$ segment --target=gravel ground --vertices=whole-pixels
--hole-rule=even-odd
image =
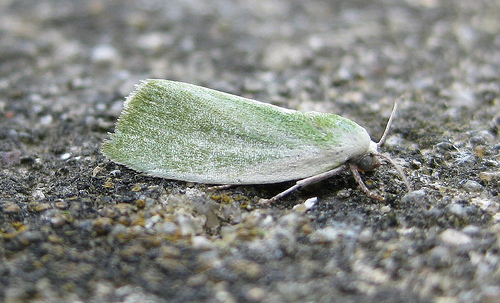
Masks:
[[[316,0],[234,1],[223,0],[109,1],[3,0],[0,9],[0,302],[287,302],[500,302],[500,17],[499,0],[339,1]],[[386,203],[367,198],[348,173],[303,189],[270,206],[258,206],[257,199],[270,197],[294,183],[242,186],[210,193],[205,185],[148,177],[106,160],[99,148],[113,128],[125,98],[133,89],[133,85],[146,78],[163,78],[192,83],[296,109],[338,113],[359,123],[378,141],[396,98],[406,93],[384,149],[404,168],[414,190],[408,194],[393,168],[385,166],[363,176],[370,189],[387,197]],[[303,201],[318,196],[318,202],[311,207]]]

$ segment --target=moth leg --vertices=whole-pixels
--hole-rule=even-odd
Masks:
[[[339,173],[344,170],[347,166],[343,165],[332,170],[316,175],[297,181],[293,186],[278,194],[269,199],[260,199],[258,204],[266,205],[274,202],[280,199],[294,191],[312,184],[319,182],[323,180],[331,177]]]
[[[223,185],[217,185],[208,187],[207,190],[209,191],[222,190],[230,188],[236,185],[232,184],[225,184]]]
[[[351,163],[349,163],[349,167],[354,178],[357,182],[364,193],[368,196],[374,199],[382,201],[386,200],[381,196],[377,194],[370,191],[367,187],[363,181],[355,164]]]

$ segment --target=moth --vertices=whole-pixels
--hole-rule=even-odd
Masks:
[[[116,124],[115,131],[103,144],[102,151],[106,157],[115,162],[148,175],[169,179],[219,185],[267,184],[298,180],[293,186],[271,198],[259,200],[264,204],[273,202],[300,188],[336,175],[345,169],[349,169],[362,190],[370,197],[379,200],[385,200],[382,196],[370,191],[362,180],[359,171],[373,170],[381,164],[379,158],[384,158],[395,167],[408,189],[409,184],[401,168],[387,155],[377,152],[386,137],[397,107],[396,102],[383,135],[378,143],[373,142],[365,129],[350,120],[334,114],[296,111],[190,84],[160,79],[142,81],[126,99],[122,113]]]

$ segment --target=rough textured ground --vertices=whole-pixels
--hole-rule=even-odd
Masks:
[[[0,302],[195,302],[500,302],[500,143],[500,2],[491,0],[349,1],[292,0],[214,1],[51,1],[6,0],[0,3]],[[292,184],[245,186],[209,193],[206,186],[147,177],[106,160],[99,150],[102,142],[113,129],[124,98],[139,80],[153,77],[180,80],[297,109],[338,113],[360,123],[377,140],[381,135],[395,99],[406,93],[385,148],[406,171],[414,190],[408,194],[390,166],[362,176],[372,189],[389,197],[384,204],[364,196],[348,173],[297,192],[272,206],[261,207],[256,202],[260,197],[269,197]],[[308,210],[302,202],[313,196],[319,201]]]

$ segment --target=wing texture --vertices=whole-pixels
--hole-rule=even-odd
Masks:
[[[115,131],[103,145],[103,153],[113,161],[149,175],[171,179],[213,184],[254,184],[273,183],[304,178],[338,167],[350,159],[359,157],[367,152],[371,141],[365,129],[350,120],[332,114],[295,111],[194,85],[166,80],[149,80],[138,85],[136,90],[126,99],[123,112],[117,123]]]

